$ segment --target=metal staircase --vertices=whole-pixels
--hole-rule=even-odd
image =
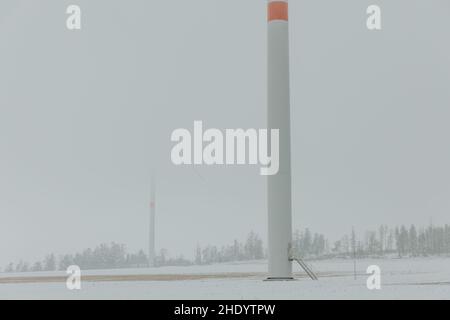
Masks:
[[[291,257],[290,261],[296,261],[307,274],[311,279],[317,281],[318,279],[317,275],[313,272],[311,268],[300,258],[298,257]]]

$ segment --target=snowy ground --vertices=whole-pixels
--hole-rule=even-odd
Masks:
[[[414,259],[361,260],[357,262],[358,277],[354,281],[352,260],[329,260],[308,262],[319,276],[320,281],[312,281],[304,277],[299,268],[295,265],[299,280],[288,282],[264,282],[266,267],[265,262],[255,262],[215,265],[209,266],[173,267],[150,269],[108,270],[83,272],[84,279],[81,291],[70,291],[65,288],[65,273],[0,274],[0,299],[367,299],[450,299],[450,258],[422,258]],[[366,282],[368,275],[364,274],[369,265],[378,265],[382,271],[382,289],[378,291],[367,290]],[[7,283],[19,280],[23,283]]]

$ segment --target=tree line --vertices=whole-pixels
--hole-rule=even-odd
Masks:
[[[4,268],[4,272],[10,273],[17,272],[65,271],[70,265],[77,265],[83,270],[115,269],[132,268],[144,268],[149,266],[148,256],[141,250],[135,253],[128,253],[125,245],[112,242],[109,244],[101,244],[93,249],[89,248],[79,253],[73,254],[66,254],[57,256],[52,253],[47,255],[44,259],[31,263],[21,261],[17,263],[10,263]],[[219,248],[210,245],[204,248],[198,246],[194,260],[185,259],[183,256],[171,257],[167,249],[161,249],[155,258],[154,265],[158,267],[167,266],[184,266],[196,264],[208,264],[235,261],[264,259],[265,255],[262,241],[256,233],[251,232],[246,241],[242,243],[236,240],[232,245],[226,246]]]
[[[209,245],[203,248],[201,246],[197,246],[196,250],[194,263],[198,265],[229,262],[239,261],[258,260],[264,259],[266,256],[266,251],[264,248],[263,242],[257,233],[251,232],[248,236],[245,242],[240,242],[236,239],[232,244],[220,247]]]
[[[402,225],[390,228],[386,225],[381,225],[376,230],[366,231],[361,237],[354,228],[347,234],[332,243],[322,234],[311,232],[308,228],[302,231],[297,230],[293,233],[292,254],[299,257],[310,259],[339,258],[392,257],[410,257],[440,255],[450,255],[450,225],[431,226],[418,228],[414,225],[407,227]],[[149,265],[148,257],[143,250],[133,253],[128,252],[125,245],[112,242],[108,244],[102,244],[92,249],[87,249],[79,253],[62,255],[48,254],[44,259],[31,263],[21,261],[17,263],[10,263],[4,268],[4,272],[32,272],[66,270],[69,265],[77,265],[83,270],[125,268],[143,268]],[[194,259],[187,259],[182,256],[171,257],[166,249],[161,249],[155,260],[155,266],[176,266],[199,265],[240,261],[267,259],[267,251],[261,238],[258,234],[251,232],[243,243],[235,239],[231,244],[218,247],[210,244],[202,248],[199,244],[195,250]]]
[[[346,258],[353,257],[357,258],[397,256],[398,257],[411,257],[439,255],[450,255],[450,226],[446,224],[443,226],[431,226],[418,228],[414,225],[407,227],[403,225],[391,228],[386,225],[381,225],[375,230],[366,231],[362,236],[358,236],[354,228],[350,232],[331,244],[323,235],[317,233],[313,234],[307,229],[302,232],[296,231],[293,236],[293,250],[295,255],[306,258],[330,258],[337,257]]]
[[[47,255],[43,260],[35,262],[31,264],[26,262],[21,261],[17,264],[11,263],[6,266],[4,272],[28,272],[51,271],[65,270],[72,265],[77,265],[83,270],[121,268],[135,268],[144,267],[148,265],[146,254],[141,250],[136,253],[127,253],[125,245],[114,243],[108,244],[101,244],[93,249],[89,248],[79,253],[73,254],[68,254],[57,256],[52,253]]]

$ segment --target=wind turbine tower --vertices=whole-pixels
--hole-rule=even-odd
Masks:
[[[291,257],[292,227],[291,180],[291,144],[290,121],[290,90],[289,67],[289,37],[288,14],[288,0],[268,0],[268,7],[268,125],[268,129],[279,129],[280,139],[279,143],[280,159],[280,169],[277,175],[268,176],[268,236],[269,258],[269,280],[288,280],[293,279]]]
[[[156,203],[156,190],[155,177],[153,176],[151,177],[150,192],[150,208],[149,231],[149,241],[148,262],[150,267],[154,267],[155,265],[155,225]]]

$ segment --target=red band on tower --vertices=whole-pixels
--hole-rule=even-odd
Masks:
[[[280,20],[284,21],[288,21],[288,3],[283,1],[273,1],[275,2],[270,2],[268,5],[268,21]]]

